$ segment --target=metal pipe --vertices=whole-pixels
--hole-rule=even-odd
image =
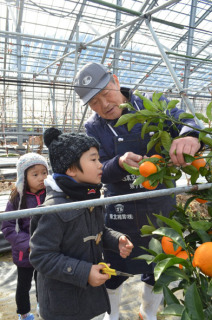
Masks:
[[[21,70],[21,64],[22,60],[21,53],[21,26],[23,15],[24,4],[24,0],[21,0],[20,3],[20,7],[18,13],[18,21],[17,25],[16,30],[18,34],[17,39],[17,81],[18,79],[17,86],[17,98],[18,106],[17,104],[18,110],[18,118],[17,131],[20,132],[22,131],[22,126],[20,123],[22,122],[23,118],[23,105],[22,88],[21,79],[22,81],[22,76],[20,72]],[[18,146],[21,148],[23,144],[23,136],[19,135],[18,136]]]
[[[134,19],[131,21],[116,28],[111,31],[92,40],[87,43],[83,44],[85,45],[85,47],[98,41],[112,34],[117,32],[122,29],[138,21],[143,18],[161,10],[161,9],[165,8],[170,5],[174,3],[181,1],[179,0],[172,0],[165,3],[166,4],[157,7],[157,8],[148,11],[144,14],[142,15],[141,16],[139,12],[139,17]],[[73,51],[69,52],[61,57],[57,59],[53,62],[41,70],[40,72],[36,73],[36,76],[40,75],[42,73],[47,69],[56,63],[70,55],[76,52],[75,51],[74,49]]]
[[[16,210],[17,211],[4,212],[0,214],[0,221],[6,220],[10,220],[18,218],[22,218],[35,215],[48,214],[52,213],[65,212],[68,210],[87,208],[98,206],[108,205],[114,203],[133,201],[137,200],[164,196],[169,195],[195,191],[200,190],[210,189],[212,187],[212,183],[207,183],[205,184],[199,184],[192,186],[165,189],[138,193],[123,195],[97,199],[91,200],[81,201],[63,204],[50,206],[46,207],[37,207],[32,209]]]
[[[155,32],[149,20],[147,19],[145,20],[147,27],[148,27],[157,46],[161,54],[162,58],[166,65],[171,76],[175,83],[176,87],[178,90],[180,94],[186,105],[192,114],[195,116],[195,110],[191,102],[184,91],[183,92],[183,87],[182,87],[180,82],[176,75],[174,70],[163,48],[159,41]],[[204,127],[201,121],[195,117],[196,122],[197,122],[200,127],[200,128],[204,128]]]

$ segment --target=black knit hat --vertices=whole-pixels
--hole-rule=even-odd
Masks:
[[[58,129],[51,127],[44,132],[44,144],[48,147],[49,151],[49,156],[52,169],[54,173],[59,173],[64,174],[71,165],[80,159],[81,155],[92,147],[99,149],[99,145],[95,138],[86,135],[81,133],[63,133]]]

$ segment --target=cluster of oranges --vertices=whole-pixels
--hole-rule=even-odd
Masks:
[[[187,252],[183,250],[182,251],[182,247],[178,246],[175,251],[174,247],[173,242],[171,238],[164,236],[163,235],[161,242],[161,243],[163,250],[166,254],[170,254],[174,255],[179,258],[185,259],[185,261],[189,257]],[[179,265],[179,268],[182,269],[182,265]]]
[[[202,272],[206,275],[210,277],[212,277],[212,242],[206,242],[202,244],[195,250],[194,257],[191,253],[191,256],[193,256],[193,260],[192,263],[193,267],[199,267]],[[175,249],[174,248],[173,241],[170,237],[163,236],[161,242],[161,243],[163,250],[166,254],[170,254],[174,255],[179,258],[185,259],[185,260],[189,258],[189,256],[187,252],[181,249],[183,248],[179,246]],[[182,265],[179,265],[179,268],[182,269]]]
[[[139,167],[139,171],[142,176],[146,178],[153,174],[157,172],[158,170],[156,165],[150,161],[146,161],[142,163],[141,164]],[[147,180],[142,183],[143,187],[149,190],[153,190],[157,188],[158,184],[158,181],[156,184],[152,185],[149,180]],[[163,158],[163,157],[157,154],[150,157],[151,158],[155,158],[160,159],[161,162]]]
[[[161,159],[159,160],[157,165],[153,163],[150,161],[148,161],[142,162],[140,166],[139,167],[139,171],[142,176],[146,178],[153,174],[158,172],[158,167],[156,166],[161,164],[159,163],[164,162],[164,158],[160,155],[156,154],[152,156],[149,158],[154,158]],[[205,167],[206,163],[206,161],[202,158],[198,159],[196,159],[190,164],[193,166],[199,171],[201,167]],[[142,183],[143,187],[149,190],[153,190],[157,188],[158,184],[158,182],[156,182],[153,184],[151,184],[149,180],[147,180]],[[200,203],[205,203],[208,201],[198,198],[195,200],[198,201]]]

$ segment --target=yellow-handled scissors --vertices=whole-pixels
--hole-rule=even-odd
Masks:
[[[99,265],[103,265],[104,267],[105,268],[101,269],[101,272],[105,274],[108,274],[110,279],[112,275],[115,276],[119,276],[132,277],[135,275],[127,273],[126,273],[119,271],[116,270],[109,267],[106,263],[102,262],[100,262]]]

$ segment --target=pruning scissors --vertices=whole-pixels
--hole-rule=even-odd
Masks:
[[[114,277],[115,276],[119,276],[132,277],[135,275],[127,273],[126,273],[119,271],[116,270],[109,267],[106,263],[102,262],[100,262],[99,265],[103,265],[104,267],[105,268],[101,269],[101,273],[108,274],[109,276],[109,280],[113,274]]]

